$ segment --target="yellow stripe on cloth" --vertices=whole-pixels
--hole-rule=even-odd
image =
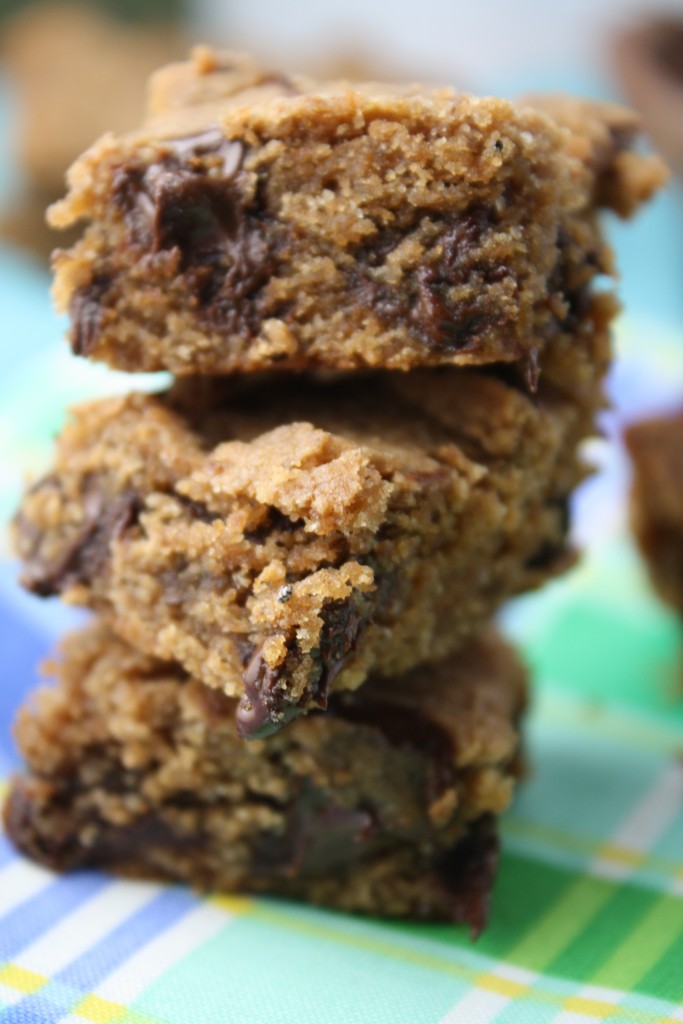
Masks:
[[[532,929],[506,956],[510,963],[519,964],[536,971],[542,971],[584,930],[613,894],[614,888],[610,883],[590,877],[582,877],[569,888],[549,909]]]
[[[13,964],[7,964],[0,968],[0,982],[16,989],[26,994],[31,994],[46,985],[50,979],[44,976],[32,971]]]
[[[612,843],[605,843],[597,848],[596,856],[599,860],[614,862],[635,868],[647,863],[648,859],[647,853]]]
[[[111,1024],[121,1019],[127,1012],[127,1008],[120,1004],[105,1000],[94,994],[90,994],[77,1004],[72,1013],[96,1024]]]
[[[235,916],[247,914],[253,910],[255,905],[255,901],[247,897],[243,897],[223,894],[216,894],[206,898],[207,903],[217,908],[225,911]]]
[[[599,1020],[608,1018],[616,1013],[621,1015],[622,1008],[615,1004],[596,999],[592,999],[580,996],[572,996],[565,999],[562,1004],[564,1011],[585,1016],[593,1017]]]
[[[481,988],[512,999],[517,998],[528,993],[531,990],[529,985],[492,973],[485,973],[475,977],[474,982],[477,988]]]

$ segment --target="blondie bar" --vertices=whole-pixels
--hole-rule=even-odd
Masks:
[[[503,100],[377,84],[326,83],[266,72],[247,58],[201,48],[188,63],[164,68],[152,81],[147,124],[135,134],[102,137],[71,169],[69,195],[50,212],[54,228],[89,222],[79,243],[56,257],[55,297],[60,308],[71,313],[73,350],[124,369],[216,374],[279,368],[409,368],[426,365],[519,362],[533,386],[540,354],[559,335],[571,335],[591,297],[591,281],[612,269],[612,258],[595,218],[597,209],[609,206],[626,216],[657,188],[664,176],[660,163],[631,151],[638,119],[614,105],[540,99],[513,105]]]
[[[92,403],[76,409],[59,442],[54,470],[27,492],[16,525],[18,551],[25,563],[23,583],[40,595],[62,593],[68,601],[95,607],[127,641],[149,654],[179,661],[192,675],[240,700],[237,720],[243,736],[264,736],[311,706],[325,707],[330,690],[356,688],[371,672],[389,676],[454,652],[511,595],[534,587],[569,565],[567,497],[584,473],[576,443],[592,429],[593,411],[543,384],[535,397],[490,373],[449,368],[402,373],[360,373],[324,380],[301,377],[185,378],[162,396],[137,394]]]
[[[97,624],[67,639],[61,662],[52,667],[59,685],[42,690],[20,713],[16,735],[29,772],[13,781],[4,813],[9,837],[29,855],[58,871],[95,864],[121,873],[183,880],[198,888],[273,892],[364,913],[467,922],[475,935],[484,926],[497,858],[496,819],[509,803],[520,767],[518,724],[525,700],[524,672],[511,649],[490,631],[479,635],[454,660],[390,681],[374,680],[356,694],[335,695],[326,715],[312,714],[271,739],[244,745],[233,734],[234,701],[188,677],[178,666],[140,655]]]

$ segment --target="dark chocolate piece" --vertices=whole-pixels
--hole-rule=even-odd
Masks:
[[[324,620],[319,647],[310,653],[313,664],[308,686],[301,698],[294,702],[278,684],[283,669],[272,669],[266,663],[260,649],[254,654],[243,676],[245,694],[240,701],[236,713],[237,729],[240,736],[251,739],[261,739],[271,735],[299,715],[312,702],[324,710],[327,706],[329,692],[335,678],[345,665],[356,646],[358,638],[369,621],[359,613],[352,599],[327,604],[323,612]],[[292,651],[285,664],[302,657],[293,642]]]
[[[299,794],[288,807],[288,826],[282,835],[266,834],[254,847],[254,868],[257,873],[304,879],[339,871],[347,870],[360,860],[378,851],[375,817],[369,810],[342,807],[327,793],[320,792],[309,780],[303,780]]]
[[[260,648],[252,658],[243,676],[245,694],[239,701],[236,713],[237,732],[241,737],[252,739],[261,739],[273,734],[299,714],[299,705],[287,699],[286,694],[278,693],[277,688],[280,673],[266,664]]]
[[[375,280],[369,270],[382,266],[402,238],[402,233],[394,228],[387,229],[356,253],[357,259],[366,265],[367,271],[361,276],[356,268],[354,275],[362,280],[360,286],[367,291],[369,302],[381,323],[388,328],[402,324],[409,327],[417,339],[429,348],[446,352],[465,351],[487,335],[497,331],[504,323],[504,318],[492,314],[485,286],[502,281],[510,272],[504,264],[479,269],[482,278],[481,299],[471,303],[453,303],[446,298],[446,289],[467,283],[477,265],[476,251],[486,233],[495,227],[495,212],[485,207],[473,207],[470,211],[463,213],[445,231],[441,238],[442,256],[434,262],[422,265],[415,275],[416,287],[413,292],[407,291],[404,285],[398,290]],[[420,222],[420,211],[414,211],[410,218],[416,223]]]
[[[70,312],[73,327],[70,334],[72,351],[77,355],[86,356],[92,351],[97,342],[104,305],[104,299],[111,284],[110,279],[104,275],[97,275],[90,280],[88,284],[76,290],[70,304]]]
[[[83,506],[85,517],[72,538],[61,553],[53,561],[44,562],[37,548],[33,556],[26,559],[20,581],[23,586],[42,597],[57,595],[72,586],[89,581],[100,572],[110,557],[110,546],[127,528],[136,523],[141,507],[139,496],[129,488],[109,499],[98,487],[97,480],[93,477],[88,482],[84,491]],[[20,513],[17,518],[17,526],[26,535],[26,520]],[[48,478],[43,484],[52,487],[59,486],[54,478]]]
[[[115,191],[117,205],[124,211],[132,243],[149,248],[151,260],[172,253],[178,257],[178,272],[186,275],[188,290],[200,315],[210,323],[221,324],[228,333],[237,332],[249,338],[258,331],[261,315],[253,305],[274,272],[274,261],[270,248],[273,243],[264,228],[265,213],[257,191],[253,201],[246,200],[239,175],[245,149],[241,143],[226,140],[219,129],[210,129],[201,134],[164,141],[165,155],[161,161],[142,170],[136,165],[124,166],[118,171]]]

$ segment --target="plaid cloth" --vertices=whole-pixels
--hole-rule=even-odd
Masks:
[[[536,698],[528,729],[532,773],[503,824],[504,854],[489,928],[474,946],[463,929],[370,921],[276,900],[218,896],[199,898],[185,888],[119,881],[93,871],[60,878],[20,858],[0,835],[0,1021],[16,1024],[274,1024],[581,1024],[593,1021],[651,1024],[683,1022],[683,701],[679,625],[651,594],[624,525],[625,460],[617,444],[590,446],[603,473],[586,487],[576,501],[577,535],[590,546],[586,559],[567,579],[512,605],[502,620],[508,632],[519,640],[536,674]],[[23,470],[37,471],[49,461],[49,437],[58,429],[66,402],[131,387],[131,380],[70,359],[60,339],[62,327],[49,312],[46,277],[0,252],[0,304],[3,320],[3,374],[0,383],[0,504],[7,515],[17,501]],[[16,568],[7,559],[0,571],[0,774],[8,775],[16,761],[7,730],[16,706],[35,681],[35,664],[77,615],[57,603],[37,601],[21,593],[13,580]],[[620,332],[621,359],[611,385],[621,408],[633,415],[683,396],[683,345],[675,332],[654,321],[625,323]],[[613,415],[607,429],[617,431],[620,420]]]

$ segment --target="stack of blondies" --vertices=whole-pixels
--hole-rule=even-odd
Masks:
[[[611,105],[543,97],[520,103],[381,85],[326,84],[264,72],[247,59],[199,48],[188,63],[163,69],[152,80],[146,126],[134,135],[101,138],[70,170],[68,196],[50,211],[53,226],[88,222],[74,249],[56,254],[55,299],[71,316],[71,343],[77,353],[129,371],[170,370],[176,381],[159,394],[136,393],[76,408],[59,441],[53,470],[26,493],[15,530],[27,588],[94,609],[95,622],[68,640],[53,671],[59,681],[21,712],[17,734],[29,771],[12,785],[4,816],[12,838],[28,854],[58,869],[97,863],[121,872],[186,880],[195,886],[281,893],[359,912],[468,922],[475,933],[483,926],[496,862],[495,820],[509,802],[521,765],[519,727],[525,701],[524,670],[490,622],[505,599],[543,584],[573,562],[567,539],[569,495],[586,473],[578,448],[596,429],[615,303],[600,279],[614,268],[597,216],[603,207],[627,217],[662,182],[662,166],[630,149],[638,126],[631,114]]]

